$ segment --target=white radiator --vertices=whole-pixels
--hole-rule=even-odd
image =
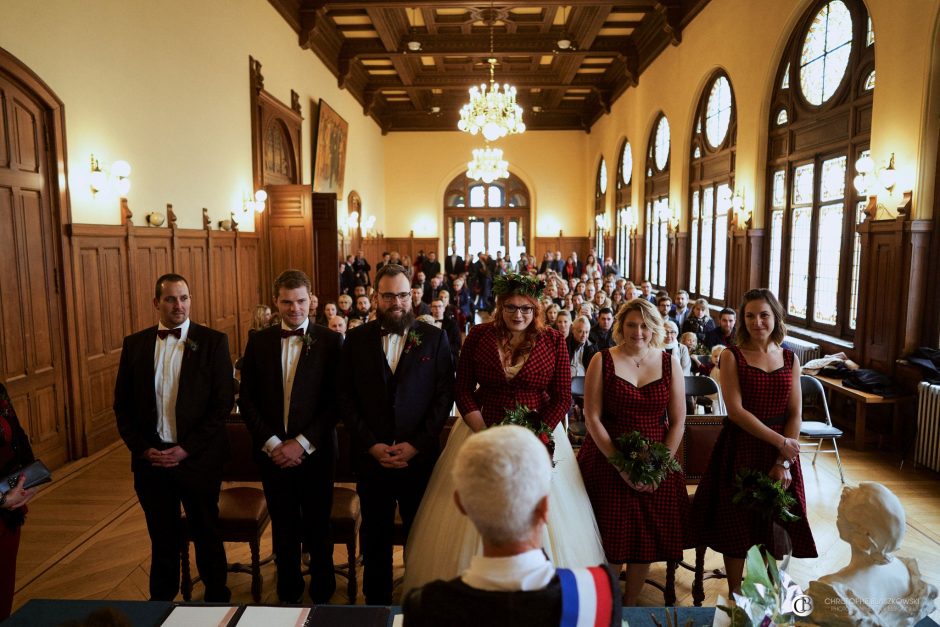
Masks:
[[[821,358],[820,346],[816,344],[790,336],[787,336],[784,341],[787,347],[789,348],[798,356],[800,364],[805,364],[811,360]]]
[[[916,466],[918,464],[940,472],[940,385],[932,385],[922,381],[919,386],[917,424],[917,438],[914,461]]]

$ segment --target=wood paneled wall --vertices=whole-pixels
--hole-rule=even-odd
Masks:
[[[584,236],[566,236],[560,234],[556,237],[536,237],[533,248],[529,254],[535,255],[537,264],[541,263],[546,252],[552,252],[561,251],[563,260],[567,259],[571,252],[577,252],[579,260],[583,263],[589,251],[593,246],[591,238]],[[599,262],[603,262],[602,258]]]
[[[187,277],[192,298],[191,320],[227,333],[233,362],[245,347],[252,306],[270,300],[263,298],[258,274],[260,246],[258,234],[210,230],[207,217],[204,230],[177,228],[171,205],[167,207],[168,226],[160,228],[132,226],[126,203],[122,202],[124,224],[120,226],[73,224],[67,228],[75,274],[74,293],[76,315],[72,323],[77,340],[72,361],[78,372],[78,406],[73,427],[82,434],[80,455],[90,455],[118,439],[112,407],[114,387],[124,336],[156,324],[157,316],[152,303],[155,280],[164,273],[175,272]]]

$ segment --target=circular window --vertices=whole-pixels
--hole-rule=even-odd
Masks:
[[[632,156],[632,148],[630,143],[628,140],[624,146],[621,160],[622,164],[621,169],[621,174],[624,185],[629,185],[632,179],[632,169],[633,165]]]
[[[599,168],[598,179],[599,191],[601,195],[606,194],[607,188],[608,178],[606,164],[606,160],[602,157]]]
[[[804,40],[800,58],[800,86],[804,96],[809,103],[818,106],[829,100],[842,82],[848,65],[852,40],[852,19],[849,10],[841,0],[834,0],[824,6],[815,16]]]
[[[663,171],[668,163],[669,156],[670,142],[669,134],[670,132],[669,124],[667,119],[664,115],[659,122],[656,130],[654,142],[654,159],[656,167],[659,171]]]
[[[708,143],[713,147],[719,146],[724,140],[728,131],[732,108],[732,98],[730,84],[726,77],[720,76],[714,82],[710,91],[706,107],[705,124],[705,132]]]

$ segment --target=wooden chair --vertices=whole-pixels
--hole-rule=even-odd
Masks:
[[[260,556],[260,540],[271,521],[263,491],[259,486],[224,487],[219,494],[219,529],[223,541],[248,543],[251,554],[251,565],[236,563],[228,564],[228,572],[251,573],[252,580],[251,589],[254,602],[260,604],[263,581],[260,567],[274,559],[273,554],[262,560]],[[251,436],[243,422],[236,416],[225,423],[231,450],[231,456],[223,468],[222,482],[260,482],[260,471],[252,457],[253,446]],[[199,578],[191,578],[189,552],[190,535],[184,511],[183,518],[183,543],[180,550],[182,566],[181,592],[185,601],[191,600],[192,586]]]
[[[809,375],[801,375],[800,380],[804,411],[804,416],[807,406],[817,408],[822,413],[825,421],[802,421],[799,437],[815,441],[808,444],[815,447],[811,465],[815,466],[819,452],[835,454],[840,475],[841,483],[845,483],[844,472],[836,440],[843,436],[843,431],[833,426],[824,389],[819,380]],[[829,451],[821,451],[823,440],[831,440],[833,449]],[[801,451],[801,454],[806,454],[811,451]]]
[[[712,415],[691,415],[686,418],[685,431],[677,455],[686,477],[686,485],[697,485],[703,477],[722,426],[725,417]],[[727,577],[722,570],[716,569],[707,574],[704,573],[705,546],[696,546],[695,551],[695,565],[690,565],[683,561],[667,563],[667,573],[666,586],[668,591],[663,591],[667,601],[666,606],[675,602],[675,571],[680,566],[694,573],[692,592],[694,606],[701,606],[705,597],[703,581],[706,579]]]
[[[359,496],[354,488],[334,485],[331,519],[331,530],[334,544],[342,544],[346,546],[347,562],[334,565],[334,572],[347,579],[348,604],[355,604],[358,592],[357,566],[361,561],[358,551],[358,537],[361,524],[361,505]],[[336,483],[355,484],[352,467],[350,436],[342,422],[337,427],[337,455],[335,475]]]

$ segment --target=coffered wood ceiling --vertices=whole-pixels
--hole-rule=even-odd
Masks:
[[[502,2],[387,0],[359,1],[269,0],[298,35],[300,47],[312,50],[336,76],[340,87],[349,90],[384,131],[454,130],[471,85],[488,82],[488,57],[497,58],[496,81],[515,85],[529,130],[588,130],[626,89],[637,84],[643,71],[667,45],[680,45],[683,30],[709,0],[625,0],[607,1],[557,0]],[[572,41],[569,49],[560,51],[557,41],[564,38]],[[421,42],[420,51],[409,51],[409,41]]]

